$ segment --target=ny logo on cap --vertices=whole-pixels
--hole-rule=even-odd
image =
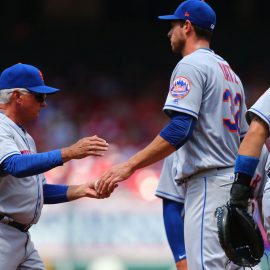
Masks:
[[[41,76],[42,81],[44,81],[43,75],[41,71],[39,69],[40,78]]]

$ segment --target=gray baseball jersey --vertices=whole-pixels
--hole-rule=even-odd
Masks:
[[[270,87],[256,102],[248,111],[246,115],[247,121],[250,123],[254,115],[256,115],[260,117],[261,119],[265,121],[265,122],[269,127],[270,130],[270,105],[269,107],[270,101]]]
[[[196,125],[190,140],[175,153],[178,155],[177,170],[177,178],[180,179],[190,176],[202,170],[221,167],[233,166],[240,142],[240,137],[244,136],[248,128],[248,126],[243,116],[246,112],[245,97],[242,84],[240,80],[230,67],[226,61],[212,51],[207,49],[200,49],[183,58],[177,65],[172,74],[168,96],[163,110],[168,113],[172,110],[182,112],[191,115],[197,119]]]
[[[266,170],[269,165],[269,160],[268,155],[269,157],[269,152],[266,146],[264,145],[260,156],[260,160],[253,177],[251,183],[254,189],[254,199],[261,199],[263,196],[264,189],[266,184],[267,178]]]
[[[25,225],[37,223],[40,216],[43,203],[43,185],[45,182],[45,178],[43,174],[20,178],[17,178],[0,171],[0,214],[11,218],[15,221]],[[0,264],[5,270],[26,269],[46,270],[30,238],[29,232],[22,232],[15,228],[0,222]],[[36,149],[34,141],[30,135],[22,128],[17,125],[2,113],[0,113],[0,165],[8,157],[14,154],[25,154],[36,153]]]
[[[24,224],[33,224],[37,222],[40,216],[43,203],[42,189],[45,178],[43,174],[21,178],[17,178],[10,175],[5,175],[1,171],[0,182],[0,212],[8,215],[18,222]],[[14,154],[25,154],[36,153],[36,147],[34,141],[30,135],[3,114],[0,114],[0,164],[8,157]]]
[[[163,165],[158,186],[156,190],[155,194],[157,197],[169,199],[180,203],[184,203],[185,197],[185,185],[177,185],[176,180],[175,182],[176,173],[177,161],[176,156],[174,153],[164,159]]]
[[[214,215],[216,208],[226,203],[229,198],[231,185],[234,179],[234,164],[240,143],[240,138],[244,136],[248,128],[245,118],[246,108],[244,91],[240,80],[225,60],[208,49],[199,49],[184,57],[178,64],[172,74],[168,96],[163,110],[170,115],[171,111],[176,111],[188,114],[198,119],[190,139],[178,150],[174,153],[173,166],[169,169],[178,183],[185,182],[185,218],[184,225],[186,252],[187,258],[193,258],[188,261],[188,269],[203,269],[208,270],[217,269],[242,269],[232,263],[226,268],[227,258],[219,243]]]
[[[266,181],[264,189],[264,193],[266,190],[270,190],[270,176],[269,178],[270,174],[270,155],[269,155],[267,160],[265,168],[266,172]]]
[[[264,190],[263,197],[262,209],[264,221],[264,226],[266,233],[268,241],[270,242],[270,180],[269,176],[270,168],[270,156],[269,154],[266,166],[266,170],[268,173],[268,174]]]

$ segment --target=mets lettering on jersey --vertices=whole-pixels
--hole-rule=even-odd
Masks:
[[[218,63],[224,75],[225,80],[230,81],[228,82],[233,82],[237,84],[238,84],[238,82],[236,78],[235,73],[233,72],[228,64]]]
[[[174,81],[170,89],[170,91],[171,95],[175,98],[181,99],[185,97],[190,91],[190,85],[189,81],[185,77],[179,76]]]

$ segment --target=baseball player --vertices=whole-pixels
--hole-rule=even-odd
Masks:
[[[32,225],[38,222],[43,204],[52,204],[70,201],[84,197],[96,198],[97,194],[93,188],[93,183],[88,183],[72,186],[47,184],[43,173],[72,159],[80,159],[90,155],[101,157],[108,147],[106,141],[96,136],[83,138],[71,146],[65,148],[37,154],[35,143],[24,127],[28,122],[37,119],[40,112],[46,105],[46,95],[55,93],[60,90],[45,85],[40,71],[33,66],[24,64],[17,64],[4,70],[0,77],[0,103],[4,113],[0,113],[0,236],[0,268],[7,270],[21,270],[25,269],[46,270],[30,238],[28,230]]]
[[[187,269],[187,265],[184,241],[184,209],[183,209],[185,197],[185,183],[180,183],[175,180],[174,177],[176,173],[176,163],[174,160],[175,155],[173,154],[165,158],[163,165],[158,186],[155,194],[163,200],[163,217],[166,234],[176,265],[177,270],[183,270]],[[264,188],[266,180],[266,169],[270,163],[270,158],[267,162],[268,154],[269,153],[265,145],[261,154],[260,161],[251,182],[251,185],[254,189],[254,193],[251,208],[253,211],[257,205],[258,207],[260,217],[262,217],[262,201]],[[260,270],[260,266],[256,265],[253,269]]]
[[[213,52],[210,48],[211,37],[216,24],[216,16],[214,11],[207,3],[197,0],[188,0],[181,3],[173,14],[159,17],[161,19],[171,21],[171,29],[168,34],[173,52],[181,54],[183,58],[176,66],[172,74],[167,99],[163,111],[170,117],[170,121],[150,144],[123,163],[116,165],[102,175],[97,181],[95,185],[96,190],[100,193],[111,191],[116,183],[125,180],[136,170],[142,168],[166,157],[175,151],[176,167],[175,179],[180,183],[185,183],[186,190],[185,203],[184,234],[188,269],[205,270],[222,269],[239,269],[237,265],[230,264],[226,267],[227,259],[219,243],[214,213],[217,207],[226,203],[229,198],[230,188],[234,180],[233,168],[241,137],[245,136],[248,126],[244,116],[246,111],[245,98],[243,87],[239,78],[224,59]]]
[[[262,148],[269,136],[270,122],[270,111],[269,107],[270,97],[270,89],[268,89],[248,111],[246,115],[247,119],[250,124],[248,131],[244,139],[239,148],[238,155],[235,164],[235,180],[231,190],[231,200],[233,199],[235,203],[245,207],[250,195],[251,191],[249,187],[250,182],[258,163]],[[270,218],[269,203],[270,199],[269,188],[269,161],[267,167],[267,175],[268,177],[263,196],[263,206],[264,226],[267,233],[268,240],[270,240]],[[234,194],[238,194],[242,194],[235,200]]]

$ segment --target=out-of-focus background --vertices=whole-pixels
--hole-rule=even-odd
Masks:
[[[73,162],[50,171],[47,175],[48,182],[76,184],[98,176],[111,165],[125,160],[152,140],[168,119],[163,115],[162,109],[168,90],[170,75],[180,56],[172,54],[167,36],[170,24],[158,21],[157,16],[172,13],[181,1],[171,0],[139,0],[135,1],[111,0],[11,0],[1,2],[0,8],[1,36],[0,44],[1,52],[0,70],[19,62],[33,64],[42,70],[47,84],[61,88],[63,91],[48,98],[48,106],[43,112],[38,122],[33,124],[29,129],[36,141],[39,152],[69,145],[81,137],[96,134],[110,142],[110,151],[102,158],[90,158]],[[109,200],[83,200],[61,205],[45,206],[39,225],[31,227],[32,237],[49,270],[165,270],[176,269],[166,241],[162,222],[161,201],[153,196],[162,164],[161,162],[138,172],[122,184]],[[269,16],[262,0],[231,0],[208,1],[217,12],[217,24],[211,48],[226,59],[242,80],[246,93],[248,108],[269,86],[269,57],[268,50]]]

